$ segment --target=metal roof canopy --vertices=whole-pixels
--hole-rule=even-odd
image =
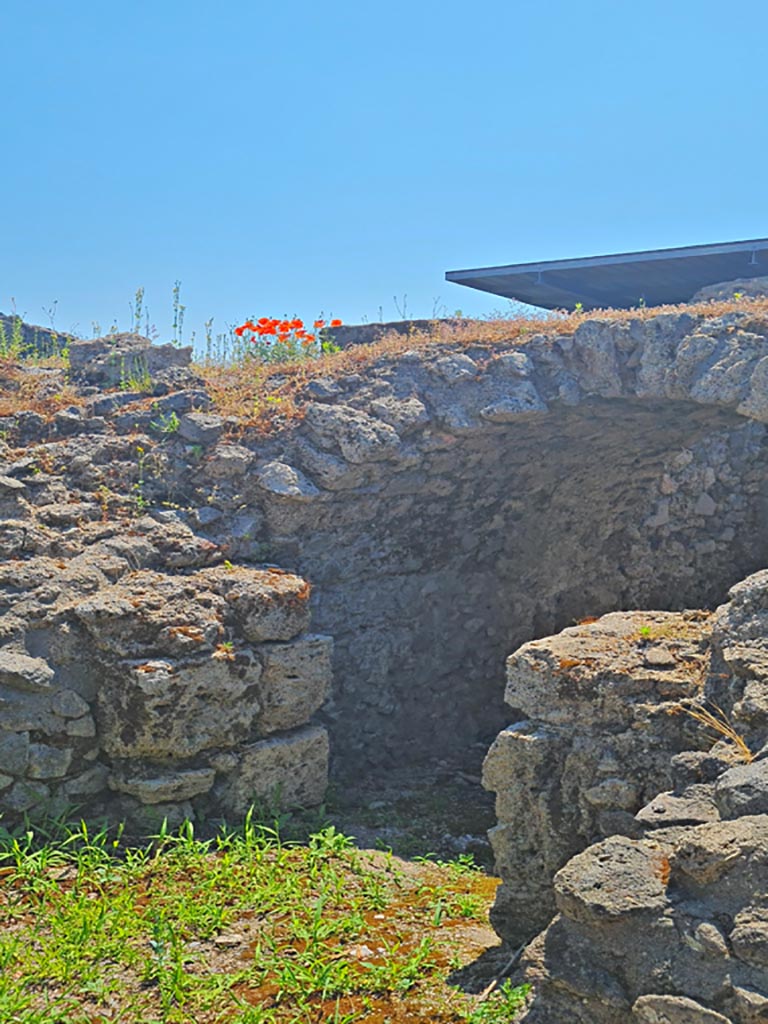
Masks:
[[[768,239],[753,240],[637,252],[447,272],[446,280],[547,309],[565,309],[632,308],[642,305],[652,306],[687,302],[702,287],[732,280],[768,276]]]

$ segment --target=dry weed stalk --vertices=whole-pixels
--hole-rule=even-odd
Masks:
[[[735,746],[740,756],[745,763],[750,763],[754,756],[744,739],[736,730],[723,710],[717,705],[713,703],[714,713],[704,707],[698,706],[689,706],[681,705],[680,709],[696,721],[715,732],[718,736],[728,740]]]

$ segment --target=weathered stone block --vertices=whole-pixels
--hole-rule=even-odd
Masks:
[[[727,1017],[687,997],[667,995],[645,995],[637,999],[632,1008],[632,1017],[640,1024],[733,1024]]]
[[[326,699],[331,681],[331,665],[332,639],[324,636],[305,636],[290,643],[266,645],[258,649],[263,668],[259,685],[260,705],[258,727],[263,734],[294,728],[305,723]]]
[[[22,813],[45,803],[50,797],[50,790],[46,785],[40,782],[18,781],[4,797],[4,804],[11,812]]]
[[[38,692],[50,690],[54,672],[43,659],[35,658],[6,649],[0,649],[0,684],[26,692]]]
[[[97,764],[73,778],[67,780],[62,787],[62,793],[66,798],[73,799],[85,796],[92,796],[102,792],[107,786],[109,771],[105,765]]]
[[[54,713],[66,718],[76,719],[88,714],[90,710],[89,704],[74,690],[64,689],[54,694],[51,700],[51,709]]]
[[[107,783],[111,789],[135,797],[143,804],[153,804],[186,801],[211,789],[216,775],[213,769],[183,769],[176,771],[159,771],[148,768],[143,773],[129,776],[112,773]]]
[[[327,733],[321,726],[309,726],[289,733],[263,740],[246,748],[240,753],[239,764],[222,783],[217,785],[215,792],[218,803],[228,815],[242,816],[253,803],[264,802],[285,808],[314,806],[322,802],[327,787],[329,747]]]
[[[0,771],[21,776],[25,774],[29,759],[29,751],[30,745],[28,732],[7,732],[3,730],[0,734]]]
[[[61,777],[65,775],[71,763],[73,754],[71,749],[53,747],[46,744],[32,743],[29,747],[29,761],[27,771],[28,777],[32,779],[49,779]]]
[[[222,581],[226,589],[226,598],[231,607],[238,627],[249,642],[278,641],[290,640],[308,628],[310,616],[309,599],[310,587],[304,580],[290,574],[275,570],[262,572],[246,571],[236,569]]]
[[[178,663],[156,660],[141,663],[123,662],[108,678],[99,696],[98,716],[101,744],[109,756],[136,758],[190,757],[203,750],[234,745],[247,737],[259,707],[257,686],[261,675],[261,665],[244,657],[234,660],[212,656],[201,660]]]

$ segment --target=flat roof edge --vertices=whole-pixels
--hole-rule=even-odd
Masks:
[[[768,238],[690,246],[665,249],[642,251],[530,263],[450,271],[445,272],[445,280],[452,282],[459,282],[466,278],[481,276],[485,278],[520,273],[534,273],[547,270],[576,269],[583,267],[613,265],[619,263],[647,262],[654,260],[667,260],[678,256],[685,257],[723,254],[761,249],[768,249]]]

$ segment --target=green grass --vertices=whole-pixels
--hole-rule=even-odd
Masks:
[[[92,834],[85,824],[48,837],[30,831],[0,840],[0,1019],[6,1024],[95,1024],[106,1022],[225,1024],[323,1024],[327,1022],[489,1022],[510,1020],[510,993],[503,986],[483,1005],[445,983],[449,971],[476,958],[484,949],[466,939],[467,922],[484,922],[496,882],[467,864],[405,864],[386,854],[365,855],[331,826],[301,844],[283,841],[276,830],[255,824],[250,815],[239,831],[223,831],[203,842],[188,822],[174,835],[164,829],[149,846],[130,846],[106,830]]]

